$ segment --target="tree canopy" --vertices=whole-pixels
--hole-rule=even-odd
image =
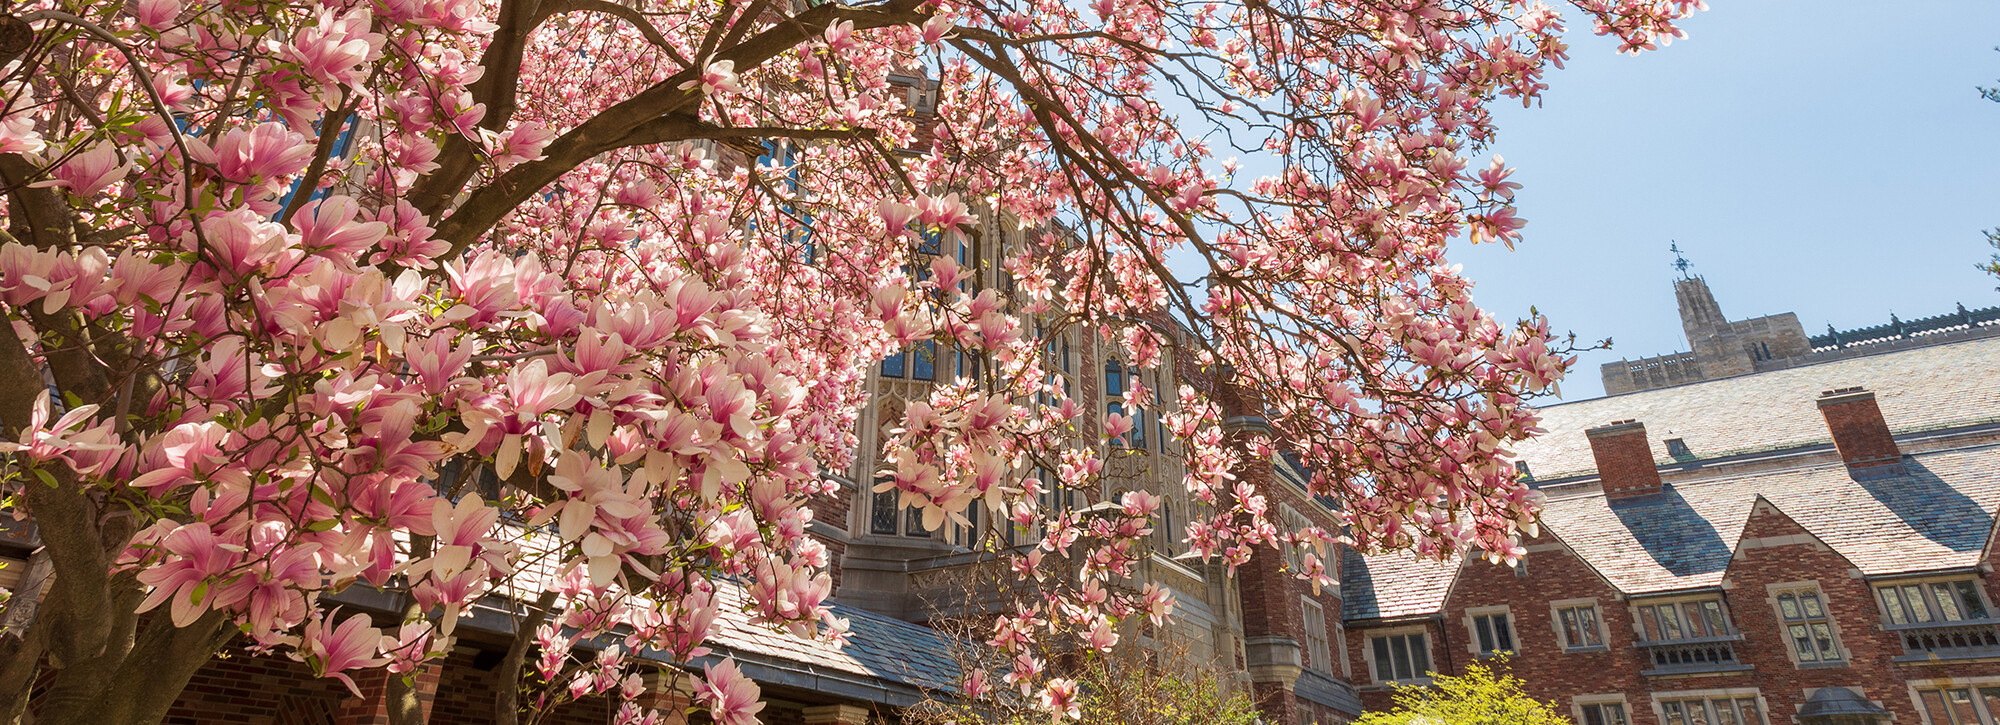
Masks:
[[[1468,662],[1464,675],[1433,675],[1430,685],[1399,685],[1393,695],[1394,707],[1389,711],[1365,713],[1354,725],[1569,725],[1572,721],[1566,717],[1558,715],[1550,704],[1527,696],[1521,689],[1521,681],[1510,674],[1499,672],[1485,662]]]
[[[1022,652],[1024,685],[1057,695],[1025,645],[1058,621],[1088,633],[1113,617],[1170,611],[1166,594],[1105,587],[1128,572],[1158,501],[1134,492],[1115,515],[1085,521],[1037,508],[1038,466],[1083,489],[1130,420],[1081,410],[1055,381],[1037,336],[1070,328],[1116,344],[1142,369],[1176,344],[1262,399],[1271,433],[1242,445],[1226,440],[1204,390],[1124,391],[1131,406],[1174,396],[1191,493],[1209,505],[1183,532],[1195,552],[1241,563],[1259,543],[1328,545],[1335,532],[1285,530],[1264,516],[1264,497],[1230,473],[1247,456],[1298,455],[1315,493],[1338,499],[1355,545],[1515,556],[1538,501],[1515,477],[1506,446],[1537,431],[1530,404],[1574,361],[1543,319],[1507,324],[1480,310],[1444,251],[1452,238],[1509,243],[1520,237],[1509,167],[1490,151],[1493,102],[1533,102],[1566,52],[1558,10],[1515,0],[1095,0],[800,2],[769,0],[23,0],[0,16],[0,178],[7,199],[0,257],[0,429],[13,507],[36,524],[51,585],[9,602],[20,625],[0,640],[0,713],[50,723],[155,723],[200,664],[228,641],[301,660],[329,678],[380,667],[404,673],[443,655],[465,608],[492,594],[522,602],[529,614],[499,676],[550,683],[531,698],[499,686],[502,719],[596,693],[630,697],[639,647],[691,662],[724,605],[803,637],[843,637],[806,500],[837,488],[823,473],[849,467],[869,364],[901,346],[931,339],[986,363],[910,408],[884,454],[894,490],[933,524],[984,506],[1004,522],[1046,521],[1040,551],[1091,563],[1037,606],[1001,621],[994,640]],[[1575,0],[1572,13],[1635,52],[1669,41],[1699,0]],[[1006,241],[1005,284],[974,288],[949,254],[922,264],[927,240],[977,234]],[[697,674],[696,695],[723,724],[753,721],[757,689],[727,663]],[[331,606],[330,595],[356,587],[404,595],[404,621],[383,629]],[[619,639],[608,654],[571,657],[580,640]],[[1326,580],[1314,555],[1299,575]]]

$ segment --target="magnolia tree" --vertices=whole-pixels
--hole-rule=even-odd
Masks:
[[[1151,320],[1188,325],[1192,360],[1214,365],[1265,405],[1271,436],[1227,438],[1200,391],[1124,391],[1131,406],[1175,393],[1190,493],[1208,506],[1183,532],[1196,552],[1240,564],[1256,545],[1332,543],[1330,532],[1279,529],[1255,487],[1230,474],[1242,460],[1289,451],[1306,461],[1312,492],[1340,499],[1354,545],[1514,556],[1537,502],[1514,478],[1506,447],[1536,431],[1527,402],[1553,385],[1570,362],[1541,319],[1505,326],[1478,308],[1443,250],[1452,238],[1513,243],[1521,226],[1501,159],[1473,167],[1495,134],[1489,104],[1533,100],[1566,53],[1558,10],[1515,0],[1094,0],[811,2],[649,0],[25,0],[0,16],[0,177],[7,199],[0,265],[0,431],[13,512],[36,525],[42,546],[7,608],[0,660],[0,711],[46,723],[157,722],[196,669],[225,645],[291,658],[342,682],[371,667],[407,674],[446,654],[459,616],[483,597],[517,602],[520,635],[497,672],[495,712],[504,723],[589,695],[620,698],[619,722],[645,722],[637,650],[692,671],[695,700],[725,724],[755,721],[757,690],[729,663],[694,667],[722,606],[802,637],[842,639],[806,500],[835,489],[820,473],[852,466],[867,366],[891,350],[928,338],[987,362],[912,406],[882,453],[891,487],[935,525],[977,506],[1048,532],[1014,567],[1031,576],[1046,555],[1072,564],[1039,601],[1000,621],[993,642],[1019,655],[1005,682],[1064,714],[1075,683],[1043,672],[1035,640],[1065,630],[1109,648],[1116,618],[1169,612],[1170,596],[1117,586],[1141,551],[1158,500],[1132,493],[1112,515],[1088,519],[1037,509],[1038,465],[1084,489],[1131,420],[1079,413],[1028,330],[1081,330],[1151,367],[1171,342]],[[1032,231],[1005,256],[1010,291],[972,288],[949,255],[912,274],[924,240],[970,232],[975,213]],[[1634,52],[1665,42],[1699,0],[1577,0],[1571,13]],[[406,603],[399,623],[366,617],[338,602],[363,589]],[[935,111],[914,115],[891,76],[935,79]],[[407,678],[389,679],[398,722],[417,718]],[[1317,556],[1298,575],[1324,582]]]

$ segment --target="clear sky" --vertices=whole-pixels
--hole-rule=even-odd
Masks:
[[[1478,284],[1475,300],[1504,318],[1520,317],[1533,304],[1562,328],[1588,339],[1614,338],[1615,348],[1585,354],[1562,388],[1567,400],[1601,396],[1599,363],[1685,350],[1672,292],[1669,241],[1677,241],[1731,319],[1795,311],[1809,334],[1886,323],[1892,311],[1904,319],[2000,304],[1999,281],[1972,268],[1991,253],[1979,230],[2000,226],[2000,104],[1982,100],[1974,86],[2000,86],[2000,2],[1967,0],[1884,3],[1853,0],[1709,0],[1712,8],[1683,24],[1690,36],[1656,52],[1626,57],[1572,17],[1568,68],[1553,72],[1541,107],[1504,109],[1496,151],[1520,168],[1518,206],[1529,223],[1516,252],[1492,245],[1455,249],[1453,257]]]

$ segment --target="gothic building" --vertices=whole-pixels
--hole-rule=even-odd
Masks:
[[[1690,351],[1608,363],[1601,366],[1603,384],[1608,396],[1785,368],[1877,354],[1893,350],[2000,334],[2000,305],[1971,311],[1960,304],[1955,312],[1905,322],[1891,315],[1891,323],[1841,332],[1829,326],[1825,334],[1808,336],[1795,313],[1789,312],[1742,320],[1729,320],[1721,310],[1703,277],[1685,275],[1674,284],[1682,324]]]

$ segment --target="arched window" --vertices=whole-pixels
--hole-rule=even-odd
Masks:
[[[1124,404],[1124,397],[1127,392],[1127,369],[1115,358],[1108,358],[1105,367],[1105,390],[1107,414],[1127,415],[1127,408]],[[1134,449],[1143,450],[1147,448],[1148,421],[1145,411],[1135,406],[1131,410],[1131,430],[1124,436],[1123,445]],[[1134,369],[1129,371],[1135,381],[1140,379],[1141,371]]]

